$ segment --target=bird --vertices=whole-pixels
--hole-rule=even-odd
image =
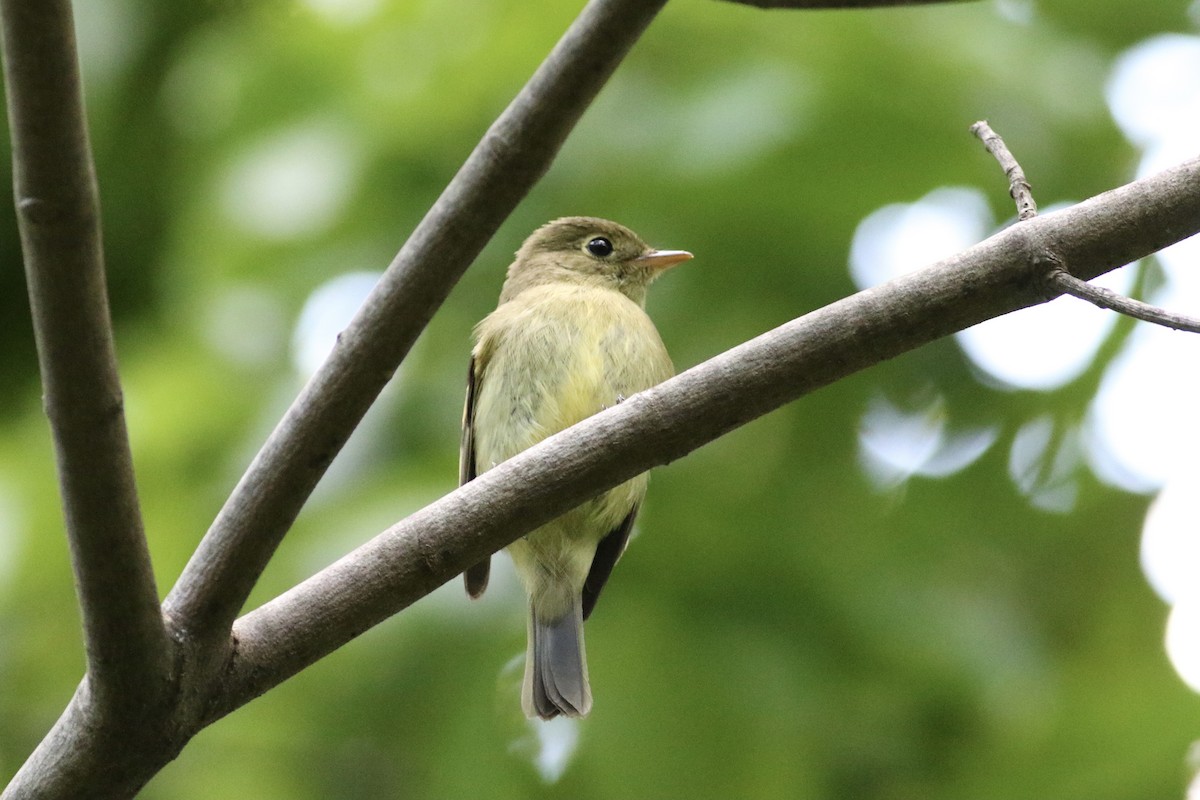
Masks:
[[[694,257],[688,251],[653,249],[626,226],[596,217],[574,216],[557,219],[540,227],[524,241],[507,272],[497,308],[475,326],[463,417],[460,456],[460,485],[548,437],[671,377],[675,370],[657,329],[645,311],[647,288],[662,272]],[[592,706],[582,628],[618,559],[622,556],[648,485],[645,472],[537,528],[506,548],[528,597],[527,650],[521,700],[527,718],[584,717]],[[463,574],[467,595],[477,599],[487,587],[491,557],[470,566]]]

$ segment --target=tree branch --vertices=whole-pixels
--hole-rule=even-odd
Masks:
[[[1117,293],[1104,287],[1091,284],[1081,280],[1060,269],[1050,272],[1047,279],[1050,285],[1061,292],[1092,303],[1101,308],[1114,311],[1144,321],[1186,332],[1200,333],[1200,318],[1167,311],[1161,308]]]
[[[315,576],[237,621],[234,630],[239,649],[212,713],[214,718],[238,707],[415,601],[477,560],[586,499],[645,470],[675,460],[719,436],[790,401],[862,369],[996,316],[1054,298],[1047,280],[1064,264],[1088,280],[1200,231],[1200,158],[1096,197],[1070,209],[1009,228],[957,256],[813,312],[716,357],[542,442],[402,521]]]
[[[1032,188],[1019,164],[1000,136],[994,132],[986,121],[981,120],[971,126],[970,131],[980,139],[989,153],[993,155],[1009,179],[1009,194],[1016,204],[1018,213],[1018,221],[1024,221],[1037,216],[1037,207],[1032,195]]]
[[[1101,308],[1114,311],[1144,321],[1187,332],[1200,333],[1200,318],[1170,312],[1156,306],[1125,296],[1103,287],[1093,285],[1072,275],[1063,269],[1051,269],[1046,276],[1047,285],[1055,290],[1089,302]],[[1026,221],[1037,216],[1037,207],[1023,170],[1000,136],[993,131],[985,120],[971,125],[970,131],[978,137],[1004,170],[1010,181],[1009,193],[1016,203],[1018,211],[1018,221]]]
[[[66,525],[82,614],[92,699],[102,708],[134,710],[167,692],[171,656],[142,527],[107,305],[97,189],[86,128],[69,0],[1,0],[0,5],[7,100],[14,154],[14,190],[47,413],[55,447]]]
[[[519,94],[492,127],[406,243],[325,362],[292,405],[226,503],[164,605],[174,624],[212,642],[227,635],[230,626],[267,562],[322,475],[459,277],[527,192],[546,171],[566,137],[621,60],[666,0],[592,0]]]

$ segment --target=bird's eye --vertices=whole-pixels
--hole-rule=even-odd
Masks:
[[[613,251],[613,246],[609,239],[602,237],[596,237],[587,242],[586,249],[590,254],[596,257],[603,258],[609,256]]]

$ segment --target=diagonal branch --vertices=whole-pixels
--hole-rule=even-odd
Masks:
[[[1087,280],[1200,231],[1200,157],[1161,174],[1106,193],[1064,211],[1010,227],[965,252],[881,286],[866,290],[791,322],[712,359],[542,442],[402,521],[325,570],[237,621],[234,629],[239,648],[213,712],[214,718],[237,708],[416,600],[487,554],[590,497],[652,467],[665,464],[786,403],[862,369],[996,316],[1052,299],[1046,288],[1046,273],[1066,265]]]
[[[491,128],[407,242],[324,363],[283,418],[226,503],[166,601],[165,608],[177,626],[214,641],[223,638],[263,569],[322,475],[460,276],[525,194],[545,172],[571,129],[666,0],[592,0],[512,103]]]
[[[140,516],[107,305],[97,189],[86,128],[69,0],[0,1],[7,98],[13,145],[14,189],[47,413],[54,442],[67,531],[82,612],[92,697],[100,704],[139,704],[167,690],[169,649]]]

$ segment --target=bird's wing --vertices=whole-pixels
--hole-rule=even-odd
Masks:
[[[476,358],[472,355],[468,372],[460,445],[460,461],[459,478],[460,486],[475,478],[477,473],[474,428],[475,405],[477,394],[478,374]],[[471,598],[478,598],[487,587],[490,569],[490,556],[466,569],[463,575],[466,591]]]
[[[477,378],[476,371],[476,360],[473,355],[470,360],[467,378],[465,398],[462,420],[460,447],[459,486],[463,485],[476,477],[474,430],[474,422]]]
[[[626,548],[639,507],[636,503],[620,524],[607,534],[598,544],[582,593],[582,615],[585,620],[589,617],[606,582],[614,567]]]

